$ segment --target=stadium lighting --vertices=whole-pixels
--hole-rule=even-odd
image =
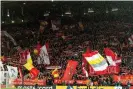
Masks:
[[[49,13],[44,13],[44,16],[49,16]]]
[[[5,23],[3,20],[2,23]]]
[[[50,12],[51,11],[47,11],[43,13],[45,14],[42,16],[49,16]]]
[[[70,15],[71,13],[72,12],[68,11],[64,14]]]
[[[13,20],[10,22],[15,23],[15,21]]]
[[[88,8],[88,13],[93,13],[94,11],[92,8]]]
[[[50,0],[53,2],[55,0]]]
[[[23,19],[22,22],[24,21]]]
[[[112,11],[118,11],[118,8],[112,8]]]
[[[7,16],[9,17],[11,15],[8,14]]]
[[[9,12],[9,8],[7,11],[7,17],[11,16],[10,15]]]
[[[71,11],[69,6],[68,9],[65,13],[67,15],[71,15]]]

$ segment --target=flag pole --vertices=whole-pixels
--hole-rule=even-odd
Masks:
[[[6,88],[8,88],[8,77],[7,76],[9,76],[9,72],[6,72],[6,84]]]
[[[24,86],[24,79],[23,72],[21,70],[22,76],[22,89]],[[21,66],[21,68],[22,68],[22,67]]]

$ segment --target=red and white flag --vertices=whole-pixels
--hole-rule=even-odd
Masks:
[[[96,71],[103,71],[107,69],[108,65],[105,59],[100,55],[98,51],[94,51],[89,53],[83,54],[83,55],[89,64],[91,65],[95,72]]]
[[[121,63],[121,57],[118,57],[116,53],[115,53],[109,48],[104,48],[104,50],[107,60],[111,66],[115,66],[120,63]]]

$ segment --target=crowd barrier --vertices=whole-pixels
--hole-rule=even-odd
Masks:
[[[56,89],[122,89],[122,87],[118,87],[110,86],[87,86],[89,87],[85,86],[56,86]]]

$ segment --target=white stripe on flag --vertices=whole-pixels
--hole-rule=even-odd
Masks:
[[[102,71],[106,69],[107,69],[108,65],[107,63],[98,67],[94,67],[92,68],[96,71]]]
[[[113,60],[111,56],[106,56],[108,61],[110,65],[115,66],[116,66],[116,64]]]
[[[94,55],[90,57],[84,57],[86,58],[88,62],[94,60],[99,59],[99,55],[97,54]]]
[[[120,60],[116,60],[115,63],[121,63],[121,58]]]
[[[95,54],[93,56],[89,57],[85,57],[86,59],[93,68],[95,71],[102,71],[106,69],[107,69],[108,65],[107,62],[104,64],[99,64],[105,60],[99,53]],[[95,64],[91,63],[92,60],[95,60]],[[94,67],[93,65],[98,65],[98,67]]]

